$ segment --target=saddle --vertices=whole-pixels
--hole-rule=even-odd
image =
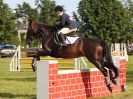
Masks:
[[[70,41],[69,41],[68,37],[69,38],[73,39],[72,38],[79,38],[78,32],[76,31],[77,32],[74,31],[72,32],[71,32],[67,34],[64,35],[66,40],[68,40],[65,42],[70,42],[68,43],[66,44],[73,44],[71,42],[71,41]],[[56,34],[55,32],[55,36],[54,40],[55,44],[60,45],[61,47],[62,43],[63,42],[61,42],[59,37],[57,32]],[[74,41],[72,41],[73,42],[76,41],[76,39],[74,39]]]

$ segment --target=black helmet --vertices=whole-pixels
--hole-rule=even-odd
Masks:
[[[55,12],[58,11],[63,11],[63,7],[58,5],[58,6],[55,7]]]

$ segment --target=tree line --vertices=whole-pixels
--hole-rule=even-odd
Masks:
[[[79,32],[82,37],[89,38],[93,38],[98,39],[107,43],[119,43],[126,42],[124,43],[133,42],[133,4],[132,0],[85,0],[81,0],[79,3],[77,12],[74,12],[73,15],[74,20],[79,23]],[[31,19],[34,20],[46,23],[52,26],[56,24],[58,24],[58,18],[55,16],[54,11],[55,5],[56,7],[55,1],[51,0],[35,0],[35,3],[36,7],[32,8],[29,4],[25,2],[22,4],[18,4],[16,9],[11,9],[8,5],[3,2],[3,0],[0,0],[0,44],[11,43],[16,45],[21,43],[18,39],[15,31],[16,29],[16,20],[20,17],[26,17]],[[37,42],[38,40],[34,41]]]

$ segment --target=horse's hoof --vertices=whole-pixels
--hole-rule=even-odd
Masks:
[[[118,80],[115,79],[111,80],[114,85],[117,85],[117,81]]]
[[[107,85],[109,91],[112,93],[113,90],[111,86],[109,85],[111,84]]]
[[[36,72],[36,70],[34,66],[32,64],[32,68],[33,72]]]

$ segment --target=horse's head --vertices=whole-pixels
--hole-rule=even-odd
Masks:
[[[38,38],[43,37],[43,38],[46,37],[48,34],[48,26],[43,24],[44,23],[41,23],[30,20],[28,26],[27,32],[26,41],[28,44],[32,44],[30,43],[32,42],[34,38],[37,38],[40,37]]]
[[[26,41],[29,45],[31,42],[32,42],[34,37],[36,33],[36,29],[37,27],[35,23],[36,22],[34,22],[31,20],[29,20],[27,32]]]

